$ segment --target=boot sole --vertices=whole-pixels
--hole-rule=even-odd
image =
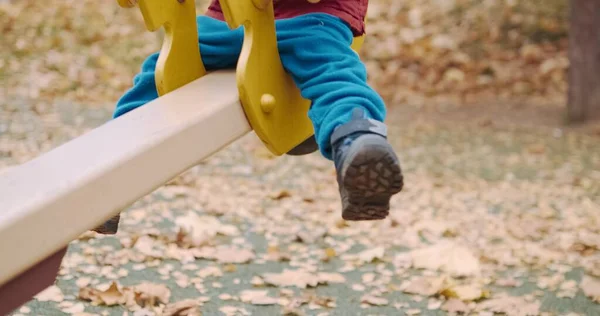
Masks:
[[[113,235],[117,233],[120,220],[120,213],[119,213],[104,223],[100,226],[92,230],[93,231],[100,234],[109,235]]]
[[[390,147],[386,140],[378,136],[366,135],[357,139],[353,145],[355,151],[350,150],[347,157],[348,161],[347,166],[343,173],[342,206],[342,219],[350,221],[364,221],[385,219],[389,213],[391,197],[401,191],[403,187],[403,178],[399,161],[396,155]]]

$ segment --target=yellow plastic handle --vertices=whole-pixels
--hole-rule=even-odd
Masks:
[[[240,57],[237,66],[237,82],[240,95],[240,99],[249,122],[256,134],[273,154],[282,155],[312,135],[313,131],[312,124],[307,115],[311,102],[302,97],[298,88],[282,66],[277,46],[273,5],[272,0],[221,0],[220,2],[228,25],[233,29],[244,26],[244,41]]]
[[[195,0],[117,0],[120,6],[127,8],[133,7],[138,3],[148,30],[154,32],[164,26],[165,36],[155,70],[155,80],[158,94],[163,95],[205,75],[206,71],[201,58],[198,41]]]
[[[240,99],[249,122],[257,135],[274,155],[282,155],[290,150],[312,135],[314,131],[307,113],[310,107],[310,101],[303,98],[292,79],[282,66],[277,46],[277,40],[275,30],[275,20],[272,0],[221,0],[220,3],[229,27],[233,29],[244,26],[244,41],[237,67],[237,82],[240,95]],[[358,52],[363,42],[364,37],[356,37],[351,47]]]

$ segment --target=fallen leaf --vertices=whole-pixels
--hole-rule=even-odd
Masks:
[[[78,287],[81,288],[86,287],[90,284],[91,280],[91,278],[87,277],[80,277],[82,278],[78,278],[76,282],[75,282]]]
[[[241,307],[231,306],[224,306],[219,308],[219,310],[227,316],[250,315],[248,311],[245,309]]]
[[[475,284],[468,284],[466,285],[461,285],[453,286],[445,289],[440,293],[444,296],[448,298],[455,298],[459,299],[463,301],[470,301],[477,300],[483,297],[487,296],[485,291],[479,285]]]
[[[167,305],[163,311],[163,316],[201,316],[200,307],[202,304],[198,300],[192,299],[188,299],[176,302]]]
[[[431,298],[432,299],[429,299],[427,307],[428,310],[438,310],[444,302],[443,301]]]
[[[493,298],[479,303],[477,306],[477,310],[482,311],[490,311],[496,313],[503,313],[507,315],[524,316],[539,315],[540,311],[541,304],[539,301],[529,302],[523,297],[513,297],[507,296],[505,297]]]
[[[465,247],[449,242],[442,242],[442,243],[428,247],[411,251],[412,264],[415,268],[435,271],[438,270],[446,272],[454,276],[458,277],[475,276],[480,275],[481,271],[479,260]]]
[[[138,238],[132,248],[136,250],[140,253],[148,257],[153,258],[161,258],[163,254],[160,250],[155,249],[155,245],[159,245],[151,236],[145,235]]]
[[[326,248],[324,252],[324,256],[323,256],[322,260],[327,262],[328,261],[335,257],[337,255],[335,249],[328,247],[330,248]]]
[[[258,276],[254,276],[251,281],[251,284],[256,287],[259,286],[261,286],[265,284],[264,280],[260,277]]]
[[[78,297],[83,300],[88,301],[95,305],[99,305],[112,306],[116,305],[125,304],[132,299],[133,299],[133,295],[128,295],[127,291],[123,291],[116,282],[112,282],[109,287],[109,288],[105,290],[101,290],[88,287],[81,288],[79,291]]]
[[[344,283],[346,282],[346,278],[342,275],[338,273],[333,273],[320,272],[318,275],[319,283]]]
[[[361,299],[361,303],[363,303],[375,306],[384,306],[389,304],[389,302],[387,299],[379,297],[372,295],[363,295]]]
[[[448,82],[461,82],[465,80],[465,74],[462,70],[455,68],[449,68],[443,75],[444,80]]]
[[[286,190],[281,190],[276,194],[270,195],[271,199],[276,200],[280,200],[291,197],[292,196],[290,192]]]
[[[37,301],[45,302],[50,301],[57,302],[61,302],[64,300],[64,296],[60,288],[59,289],[56,285],[52,285],[41,292],[34,297]]]
[[[364,285],[360,284],[353,284],[352,287],[353,290],[356,291],[360,292],[365,290],[366,289]]]
[[[61,309],[64,312],[70,314],[75,314],[84,312],[85,308],[84,304],[82,303],[78,303],[69,307]]]
[[[441,292],[444,288],[445,277],[415,277],[408,281],[403,282],[400,288],[405,293],[421,295],[428,296],[432,296],[437,294]]]
[[[234,248],[236,247],[223,246],[225,247],[218,247],[216,250],[215,257],[218,262],[223,263],[235,263],[239,264],[251,262],[250,261],[255,258],[254,252],[250,250],[244,249]]]
[[[278,299],[268,296],[268,290],[245,290],[240,293],[240,298],[243,302],[248,303],[254,305],[273,305],[278,303]]]
[[[499,279],[495,281],[495,283],[497,286],[508,287],[517,287],[522,285],[523,283],[524,282],[511,278],[506,278],[504,279]]]
[[[385,251],[385,247],[377,247],[375,248],[366,250],[361,252],[357,255],[360,261],[364,263],[369,263],[376,259],[382,259],[384,255]]]
[[[544,153],[546,149],[544,144],[533,144],[528,147],[528,152],[532,154],[542,154]]]
[[[219,234],[227,236],[234,236],[239,235],[239,229],[232,225],[227,225],[222,223],[216,217],[210,216],[200,216],[193,212],[189,212],[184,216],[182,216],[175,219],[175,223],[179,229],[178,240],[180,245],[198,247],[206,245],[212,239]]]
[[[466,313],[470,310],[468,306],[462,301],[458,299],[452,298],[448,300],[441,306],[441,309],[450,313]]]
[[[201,278],[211,277],[219,277],[223,276],[223,274],[220,268],[216,266],[207,266],[197,271],[195,274]]]
[[[600,303],[600,280],[599,278],[595,278],[587,275],[584,275],[581,282],[580,286],[582,290],[585,295],[593,300],[598,303]]]
[[[294,270],[286,269],[280,273],[267,273],[263,275],[263,278],[266,283],[277,286],[289,287],[294,286],[299,288],[314,287],[318,285],[319,281],[318,277],[314,274],[303,270]]]
[[[144,282],[133,287],[133,291],[135,292],[135,299],[138,305],[142,307],[149,306],[155,306],[159,303],[166,304],[168,303],[171,295],[171,291],[167,286],[163,284],[159,284]]]
[[[307,230],[301,230],[296,233],[297,239],[298,241],[309,244],[313,244],[324,237],[326,235],[327,231],[324,229],[317,229],[315,230],[305,231]]]

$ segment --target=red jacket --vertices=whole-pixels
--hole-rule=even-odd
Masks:
[[[349,24],[355,36],[359,36],[365,33],[365,27],[364,22],[368,5],[368,0],[321,0],[313,4],[307,0],[274,0],[275,19],[279,19],[290,18],[309,13],[325,13],[337,16]],[[206,15],[221,20],[225,20],[218,0],[212,0]]]

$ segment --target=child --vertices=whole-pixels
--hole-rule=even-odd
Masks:
[[[283,66],[290,73],[301,92],[303,97],[313,102],[308,114],[313,124],[316,141],[323,156],[333,161],[337,172],[337,179],[342,202],[342,217],[347,220],[375,220],[385,218],[389,211],[390,197],[401,191],[404,183],[398,158],[387,140],[387,129],[383,122],[386,112],[383,100],[367,83],[366,69],[359,57],[350,47],[353,37],[364,34],[364,21],[369,0],[274,0],[278,47]],[[226,23],[218,0],[212,0],[206,16],[197,17],[200,50],[204,65],[208,71],[235,67],[243,42],[243,27],[232,31]],[[155,53],[143,63],[141,72],[134,79],[134,85],[117,103],[114,118],[122,115],[158,97],[154,79],[154,69],[159,53]],[[118,215],[94,231],[106,234],[113,234],[117,231],[119,219]]]

